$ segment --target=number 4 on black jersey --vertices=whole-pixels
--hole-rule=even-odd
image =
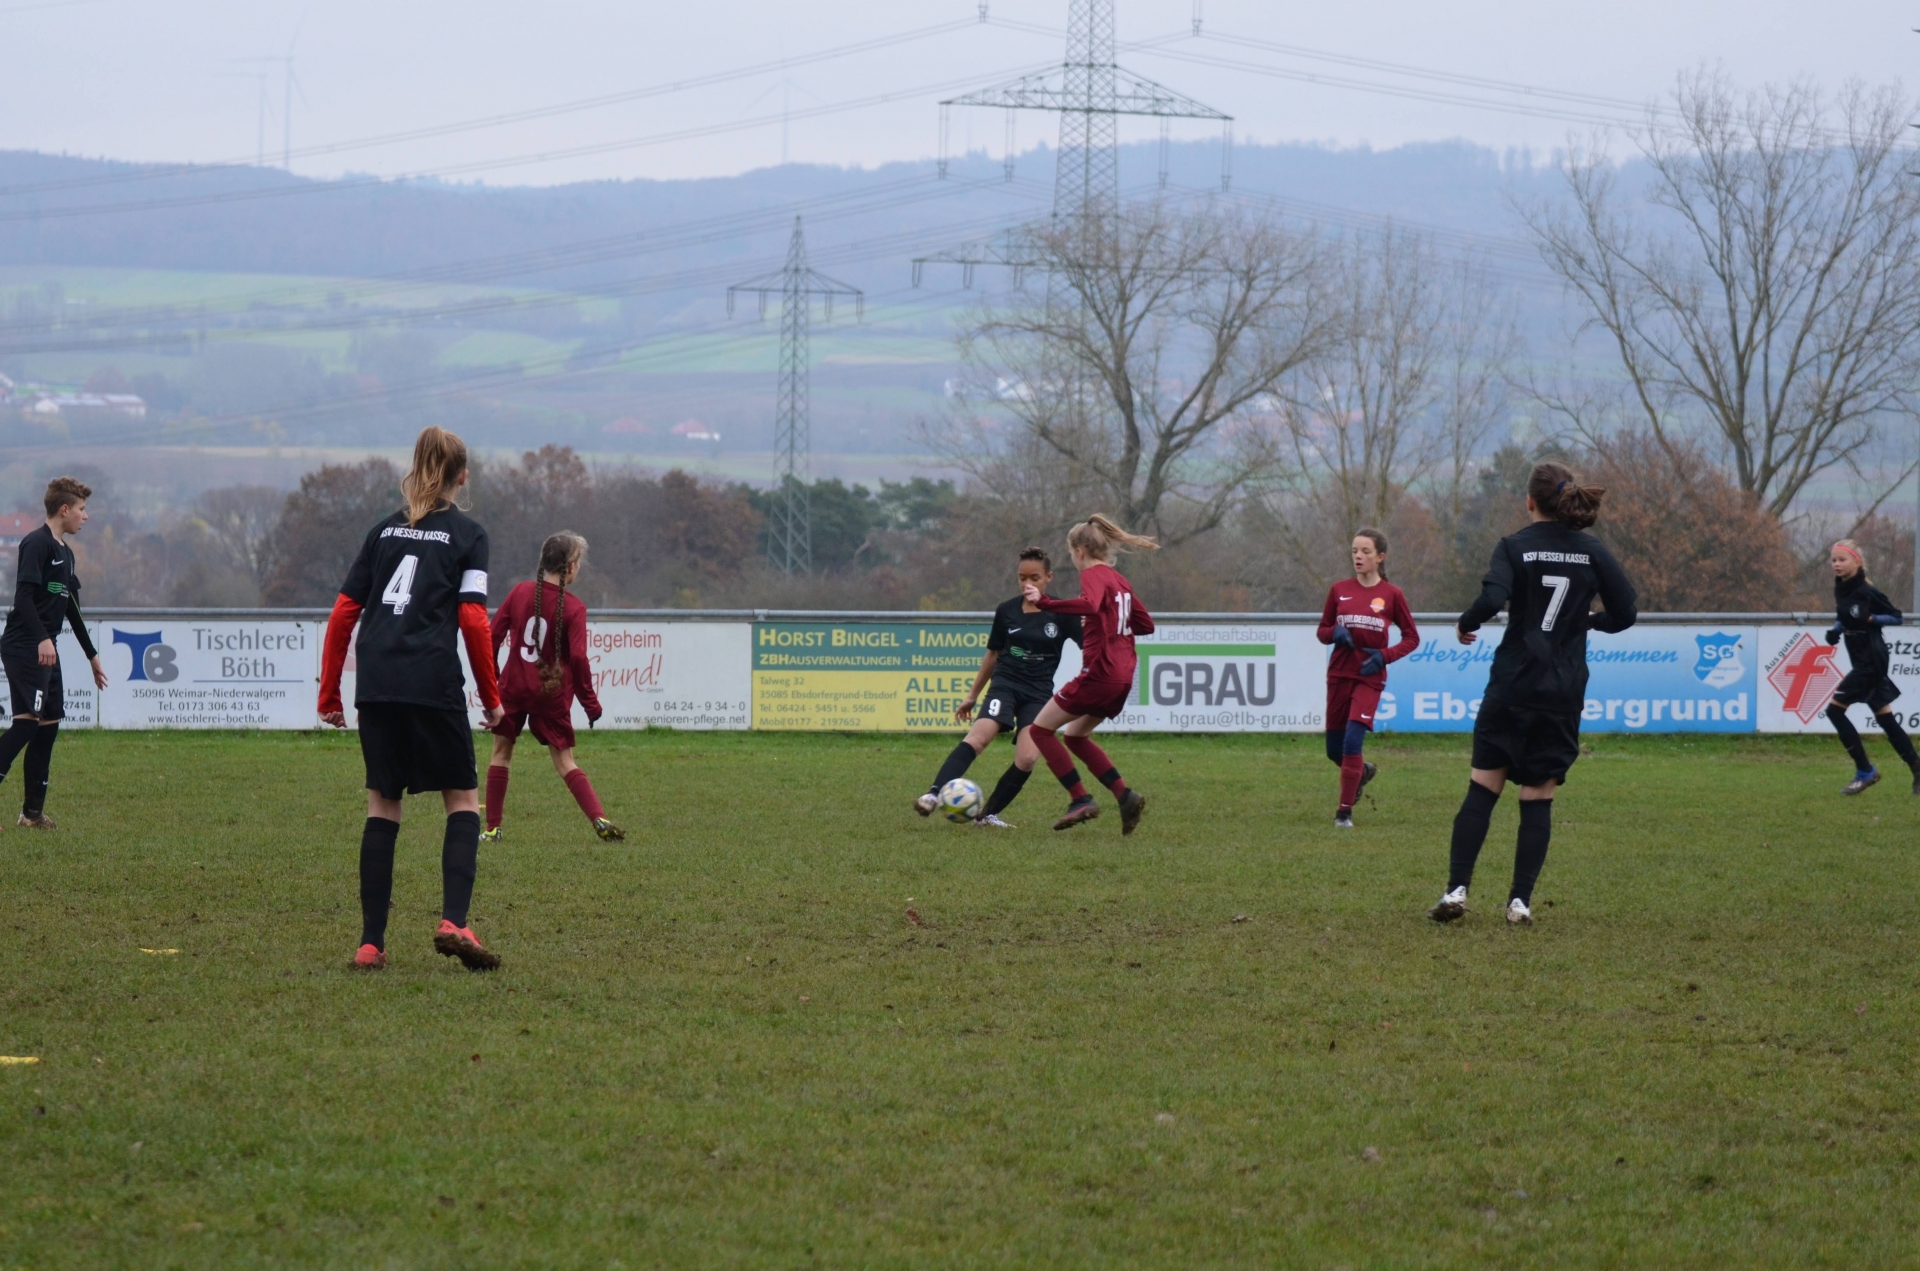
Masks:
[[[1480,595],[1460,618],[1459,630],[1473,632],[1507,605],[1509,612],[1507,629],[1495,655],[1485,695],[1488,700],[1542,710],[1576,712],[1582,708],[1588,678],[1586,639],[1589,628],[1611,633],[1625,630],[1637,620],[1636,593],[1616,560],[1594,535],[1544,520],[1502,539],[1496,547]],[[1604,613],[1589,613],[1596,596],[1604,606]]]
[[[458,606],[463,603],[486,605],[489,544],[485,529],[456,508],[442,507],[410,526],[405,511],[397,512],[370,531],[340,593],[363,607],[356,646],[358,651],[357,703],[402,703],[456,710],[465,709],[466,697],[458,660]]]

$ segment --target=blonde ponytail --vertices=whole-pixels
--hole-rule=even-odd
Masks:
[[[1130,533],[1102,513],[1093,513],[1087,520],[1074,525],[1068,535],[1068,546],[1096,560],[1110,564],[1114,553],[1124,550],[1158,550],[1159,544],[1152,538]]]
[[[416,438],[412,466],[401,482],[401,489],[406,499],[409,524],[416,525],[443,504],[451,502],[450,493],[468,466],[467,450],[463,440],[451,432],[436,426],[428,426]]]

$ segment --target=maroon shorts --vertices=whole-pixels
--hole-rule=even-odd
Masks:
[[[569,712],[538,711],[532,712],[516,709],[509,706],[500,723],[491,730],[495,735],[511,740],[518,738],[523,729],[529,727],[537,741],[546,746],[565,749],[575,747],[576,736]]]
[[[1132,681],[1090,680],[1084,675],[1078,676],[1055,693],[1053,700],[1071,716],[1096,716],[1103,719],[1112,719],[1124,712],[1129,703],[1133,688]]]
[[[1327,731],[1343,731],[1350,720],[1358,722],[1370,731],[1374,728],[1375,717],[1382,689],[1362,681],[1345,678],[1330,678],[1328,682],[1328,695],[1325,727]]]

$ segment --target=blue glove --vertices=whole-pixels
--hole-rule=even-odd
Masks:
[[[1843,625],[1837,622],[1826,631],[1825,642],[1830,646],[1838,644],[1844,631]]]
[[[1342,624],[1336,624],[1333,629],[1333,643],[1351,649],[1353,645],[1353,639],[1349,630]]]
[[[1382,671],[1385,665],[1384,651],[1379,649],[1373,649],[1366,654],[1361,663],[1360,674],[1370,677]]]

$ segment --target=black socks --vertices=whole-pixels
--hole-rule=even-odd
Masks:
[[[1825,712],[1847,752],[1856,764],[1856,770],[1861,773],[1868,772],[1872,767],[1858,732],[1847,716],[1845,706],[1835,703],[1829,705]]]
[[[462,928],[468,926],[468,915],[477,872],[477,856],[481,822],[478,812],[460,812],[448,814],[443,845],[443,918]]]
[[[1470,781],[1468,791],[1456,816],[1452,833],[1448,890],[1470,886],[1475,864],[1488,832],[1491,814],[1500,796],[1478,782]]]
[[[1531,905],[1532,892],[1547,857],[1551,831],[1552,800],[1521,800],[1514,869],[1510,896]]]
[[[4,734],[0,734],[0,780],[5,778],[19,754],[36,736],[41,726],[38,720],[30,719],[16,719]]]
[[[30,739],[25,748],[22,815],[36,819],[43,812],[48,788],[51,755],[59,730],[58,722],[37,726],[35,735]]]
[[[360,855],[360,895],[363,914],[362,944],[371,944],[384,951],[384,937],[391,900],[396,839],[399,829],[398,822],[369,816],[364,827]]]
[[[1015,800],[1031,774],[1031,770],[1022,770],[1016,765],[1010,765],[1000,778],[987,803],[983,815],[996,815]]]
[[[1913,770],[1920,775],[1920,755],[1917,755],[1912,741],[1902,725],[1897,712],[1889,711],[1875,717],[1899,757]]]
[[[934,780],[931,791],[937,794],[948,782],[964,775],[978,754],[971,745],[963,741],[956,745],[944,762]]]
[[[377,817],[368,817],[364,825],[360,859],[360,890],[363,919],[362,943],[384,949],[384,939],[392,893],[396,841],[400,823]],[[478,812],[458,812],[447,817],[442,859],[443,877],[443,917],[461,927],[466,927],[476,877],[480,821]]]

